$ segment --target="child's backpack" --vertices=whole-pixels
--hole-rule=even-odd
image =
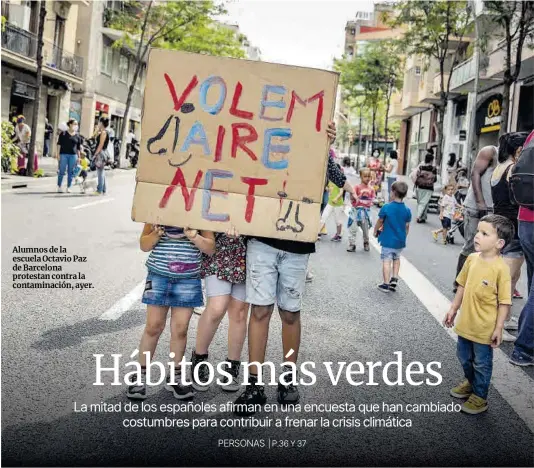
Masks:
[[[515,200],[519,205],[530,209],[534,209],[534,145],[530,145],[521,151],[519,159],[511,171],[510,182],[511,191]]]

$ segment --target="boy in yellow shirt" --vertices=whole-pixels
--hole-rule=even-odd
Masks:
[[[491,214],[484,217],[480,220],[474,242],[476,252],[469,256],[456,280],[459,286],[450,309],[443,322],[446,327],[452,327],[459,308],[461,312],[454,330],[458,335],[457,354],[467,379],[449,391],[453,397],[469,399],[462,405],[462,410],[469,414],[478,414],[488,409],[487,398],[492,372],[493,349],[501,345],[504,323],[512,303],[511,292],[511,278],[509,268],[501,256],[501,250],[512,240],[514,233],[514,227],[512,222],[503,216]]]

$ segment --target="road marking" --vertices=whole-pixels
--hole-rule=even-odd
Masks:
[[[528,375],[520,368],[509,363],[508,356],[500,349],[494,349],[492,384],[522,420],[526,423],[530,430],[534,432],[534,395],[531,391],[532,387],[532,382]],[[451,303],[405,256],[401,256],[401,269],[399,275],[423,305],[440,324],[450,307]],[[451,338],[457,341],[457,336],[451,329],[443,328]],[[377,251],[381,249],[377,241],[371,237],[371,244]]]
[[[124,313],[128,311],[133,304],[140,299],[144,291],[145,282],[144,280],[140,283],[127,294],[122,298],[118,301],[110,308],[100,316],[100,320],[116,320],[120,318]]]
[[[114,198],[105,198],[93,202],[87,203],[81,205],[73,206],[75,207],[70,207],[70,209],[74,210],[83,208],[95,205],[106,203],[114,200]]]

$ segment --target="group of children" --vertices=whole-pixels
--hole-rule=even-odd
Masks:
[[[500,254],[503,249],[514,237],[514,224],[505,217],[492,214],[484,217],[480,221],[474,243],[476,252],[470,255],[457,278],[459,286],[455,297],[443,322],[446,327],[452,327],[459,309],[461,313],[454,329],[458,336],[457,355],[464,372],[465,380],[450,390],[451,396],[465,400],[461,410],[468,414],[480,414],[488,409],[487,399],[492,373],[493,349],[501,345],[505,319],[509,314],[512,302],[510,270]],[[410,209],[403,202],[409,188],[405,182],[397,181],[392,185],[388,203],[381,208],[374,229],[374,234],[381,246],[383,282],[377,286],[379,290],[387,293],[396,291],[399,277],[401,252],[405,247],[412,217]],[[370,210],[376,193],[370,185],[371,173],[367,168],[360,171],[360,182],[355,188],[356,198],[352,196],[349,218],[349,252],[355,252],[357,230],[360,226],[363,233],[365,251],[369,250],[369,231],[371,224]],[[444,188],[444,195],[440,202],[440,217],[442,229],[431,232],[437,241],[440,231],[445,242],[460,203],[454,196],[457,186],[450,184]],[[342,233],[338,227],[337,238]]]

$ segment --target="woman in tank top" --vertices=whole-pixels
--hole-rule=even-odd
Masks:
[[[506,263],[509,264],[512,281],[512,293],[515,293],[515,288],[521,272],[521,267],[524,261],[524,256],[518,236],[518,219],[519,206],[515,202],[512,196],[509,181],[512,169],[521,150],[527,134],[522,132],[505,134],[500,140],[498,155],[498,164],[495,168],[492,174],[490,183],[494,214],[500,215],[505,217],[514,223],[515,231],[512,241],[503,249],[502,254]],[[517,323],[507,321],[504,328],[513,329],[517,329]]]

